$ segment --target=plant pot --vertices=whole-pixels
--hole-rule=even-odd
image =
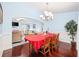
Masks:
[[[76,42],[75,41],[71,41],[71,50],[76,50]]]

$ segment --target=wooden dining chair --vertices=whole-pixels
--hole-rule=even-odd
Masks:
[[[44,45],[42,46],[41,47],[38,51],[38,54],[40,51],[41,55],[42,53],[44,57],[45,56],[46,58],[47,52],[49,56],[51,56],[50,49],[50,42],[51,38],[46,38],[44,42]]]
[[[52,53],[55,52],[59,51],[58,50],[58,46],[59,38],[59,34],[57,34],[53,37],[52,37],[50,45],[50,47],[52,51]]]

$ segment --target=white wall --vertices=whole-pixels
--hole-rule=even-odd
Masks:
[[[78,23],[78,27],[77,31],[78,29],[77,34],[77,44],[78,56],[79,58],[79,20]],[[78,21],[79,19],[79,11],[78,13]]]
[[[3,46],[2,43],[3,45],[2,40],[2,24],[0,24],[0,56],[2,56],[3,50]]]
[[[3,50],[2,39],[2,21],[0,24],[0,56],[2,56]],[[0,4],[0,21],[3,20],[2,17],[2,11],[1,2]]]

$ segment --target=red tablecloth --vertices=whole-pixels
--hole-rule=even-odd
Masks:
[[[46,34],[39,34],[35,35],[31,34],[26,36],[24,39],[27,40],[32,44],[35,51],[36,53],[40,47],[44,44],[44,40],[48,37],[53,37],[53,34],[52,33],[48,33]]]

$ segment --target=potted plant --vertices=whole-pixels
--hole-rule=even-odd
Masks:
[[[77,24],[74,20],[70,20],[65,26],[65,28],[68,33],[69,36],[70,34],[70,38],[72,39],[73,42],[74,40],[75,35],[76,37],[77,31]]]
[[[74,20],[70,20],[65,26],[65,28],[68,33],[69,36],[70,34],[70,39],[72,39],[71,43],[71,47],[72,45],[75,49],[76,45],[76,42],[74,40],[77,33],[77,24]]]

